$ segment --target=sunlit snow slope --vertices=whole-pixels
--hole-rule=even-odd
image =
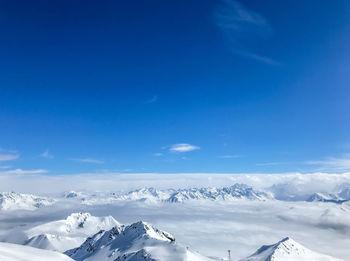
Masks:
[[[0,242],[0,260],[3,261],[74,261],[66,255],[56,252],[47,250],[38,249],[33,247],[24,246],[15,244],[3,243]]]
[[[239,261],[342,261],[336,258],[321,254],[310,250],[306,248],[292,239],[287,237],[275,244],[271,245],[265,245],[258,249],[255,253],[248,257],[243,259]]]
[[[31,228],[26,233],[29,239],[25,244],[31,246],[44,249],[54,250],[62,252],[77,247],[84,242],[86,238],[96,233],[102,229],[106,229],[107,230],[120,224],[111,216],[99,217],[92,216],[88,213],[73,213],[65,219],[51,222]]]

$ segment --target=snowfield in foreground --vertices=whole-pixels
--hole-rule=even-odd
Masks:
[[[3,243],[0,242],[0,260],[3,261],[74,261],[66,255],[60,253],[46,250],[39,249],[32,247],[24,246],[15,244]]]

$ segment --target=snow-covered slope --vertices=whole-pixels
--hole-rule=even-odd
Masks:
[[[267,245],[263,246],[250,256],[246,258],[239,260],[242,261],[342,261],[336,258],[315,252],[308,249],[296,242],[292,239],[288,237],[275,244],[271,245]]]
[[[65,255],[57,252],[39,249],[31,247],[14,244],[6,243],[0,243],[0,260],[3,261],[73,261],[72,259]]]
[[[62,252],[80,245],[88,237],[103,229],[107,230],[120,224],[111,216],[101,217],[96,217],[92,216],[88,213],[73,213],[64,220],[55,221],[34,227],[26,231],[29,240],[26,241],[25,244],[31,246],[44,249],[55,250]]]
[[[3,210],[17,210],[21,209],[26,210],[34,210],[41,207],[52,205],[55,201],[51,199],[44,197],[37,196],[29,194],[23,194],[12,192],[4,192],[0,194],[0,209]]]
[[[141,221],[127,226],[117,226],[107,231],[101,231],[86,240],[80,247],[67,251],[66,254],[78,261],[97,261],[101,260],[108,261],[179,261],[206,261],[210,259],[192,251],[185,247],[177,244],[174,237],[170,234],[156,228],[145,222]]]

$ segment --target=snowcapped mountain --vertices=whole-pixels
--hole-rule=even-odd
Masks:
[[[71,191],[63,193],[63,199],[66,200],[70,200],[79,202],[80,204],[87,205],[101,205],[112,204],[119,200],[118,196],[114,193],[97,192],[93,193],[81,192],[74,191]]]
[[[220,188],[214,188],[216,187],[208,188],[200,188],[180,189],[176,190],[172,189],[166,190],[158,190],[154,188],[144,188],[132,191],[124,195],[117,196],[117,200],[128,200],[152,202],[164,202],[177,203],[192,200],[232,201],[240,199],[259,200],[265,200],[273,198],[271,194],[265,192],[257,191],[250,187],[244,184],[234,184],[233,186]]]
[[[328,202],[340,204],[349,200],[344,199],[337,194],[327,193],[315,193],[311,195],[306,201],[311,202]]]
[[[200,200],[211,200],[215,201],[219,200],[230,201],[239,199],[260,200],[265,200],[274,198],[270,194],[263,192],[257,191],[250,187],[244,184],[234,184],[233,186],[220,188],[204,188],[196,189],[198,188],[189,189],[185,189],[179,190],[173,193],[166,201],[169,202],[182,202],[193,199]]]
[[[345,183],[340,186],[339,187],[337,192],[335,193],[315,193],[310,196],[307,200],[307,201],[312,202],[316,201],[325,202],[330,202],[340,204],[345,202],[350,201],[350,184],[346,183]]]
[[[173,203],[178,203],[193,200],[230,201],[241,199],[258,200],[264,200],[273,199],[273,195],[267,192],[258,191],[244,184],[234,184],[233,186],[220,188],[211,187],[207,188],[174,189],[169,189],[161,190],[151,187],[142,188],[124,193],[99,193],[87,194],[89,193],[71,191],[64,194],[63,198],[69,200],[78,200],[81,204],[88,205],[100,205],[111,204],[124,201],[136,201],[150,203],[164,202]]]
[[[96,233],[102,229],[106,229],[107,230],[115,226],[119,226],[119,224],[112,216],[100,217],[91,216],[89,213],[73,213],[64,220],[60,220],[47,223],[31,228],[25,232],[29,239],[24,243],[26,245],[43,249],[54,250],[62,252],[80,245],[88,237]]]
[[[57,252],[46,250],[39,249],[31,247],[14,244],[6,243],[0,243],[0,260],[3,261],[29,261],[27,260],[34,261],[73,261],[72,259],[65,255]]]
[[[0,209],[3,210],[20,210],[18,209],[27,210],[34,210],[41,207],[48,206],[54,204],[55,200],[49,198],[37,196],[29,194],[23,194],[12,192],[4,192],[0,194]]]
[[[143,188],[128,192],[127,194],[117,196],[118,201],[119,200],[128,200],[141,201],[150,202],[165,201],[170,197],[173,192],[174,194],[174,190],[171,189],[167,190],[158,190],[154,188],[150,187],[152,188]]]
[[[82,199],[88,196],[87,194],[83,192],[70,191],[68,192],[63,193],[63,197],[68,199],[77,198]]]
[[[258,249],[255,253],[248,257],[240,260],[241,261],[295,261],[299,260],[326,261],[342,261],[342,260],[329,256],[312,251],[306,248],[292,239],[287,237],[275,244],[271,245],[265,245]]]
[[[111,261],[178,261],[184,260],[191,261],[209,261],[210,259],[192,251],[185,247],[177,244],[174,237],[170,234],[160,230],[145,222],[141,221],[127,226],[116,226],[106,232],[102,230],[93,236],[89,238],[79,247],[66,252],[67,255],[78,261],[96,261],[100,260]]]

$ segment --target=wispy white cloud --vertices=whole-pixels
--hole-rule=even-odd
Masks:
[[[27,170],[19,169],[10,169],[12,170],[0,171],[0,175],[3,174],[16,174],[20,175],[25,174],[40,174],[47,173],[48,171],[44,169]]]
[[[6,166],[0,166],[0,169],[8,169],[12,167],[10,166],[4,165]]]
[[[8,161],[18,159],[20,155],[15,151],[8,151],[1,149],[0,152],[0,161]]]
[[[51,154],[50,154],[48,150],[45,151],[39,155],[43,158],[50,159],[54,158],[55,157]]]
[[[172,145],[169,149],[169,151],[174,152],[179,152],[179,153],[192,151],[197,150],[201,149],[199,148],[201,147],[185,143],[180,143],[182,144],[176,144]]]
[[[286,162],[264,162],[262,163],[257,163],[256,166],[274,166],[279,165],[286,164]]]
[[[345,154],[340,157],[329,157],[323,160],[309,161],[306,162],[306,164],[318,166],[318,170],[338,171],[350,171],[350,153],[346,154]]]
[[[160,157],[163,156],[163,153],[153,153],[152,155],[156,157]]]
[[[232,30],[240,32],[249,30],[260,31],[264,32],[267,31],[271,31],[271,27],[268,21],[261,15],[254,11],[247,8],[237,1],[235,0],[222,0],[220,6],[217,10],[215,14],[216,21],[219,26]]]
[[[237,1],[235,0],[222,0],[221,4],[215,13],[214,17],[217,25],[223,33],[229,44],[231,49],[238,55],[251,59],[252,59],[271,65],[279,65],[278,62],[266,56],[255,53],[252,49],[246,46],[256,42],[257,39],[262,39],[271,34],[272,28],[268,20],[258,13],[249,9]]]
[[[233,154],[231,155],[224,155],[218,156],[218,158],[227,159],[231,159],[238,158],[242,157],[239,155]]]
[[[88,163],[103,164],[104,164],[104,161],[91,158],[85,158],[79,159],[81,158],[74,158],[76,159],[71,159],[78,162]]]

